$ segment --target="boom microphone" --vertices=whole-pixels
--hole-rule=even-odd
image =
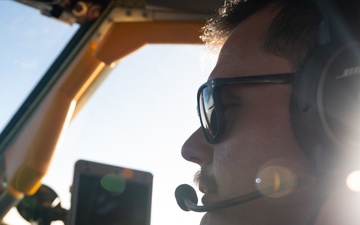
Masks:
[[[289,187],[289,184],[283,184],[280,189],[274,190],[274,187],[269,187],[268,189],[261,191],[257,190],[244,195],[214,203],[206,205],[198,206],[198,199],[194,188],[186,184],[182,184],[177,187],[175,191],[175,197],[178,205],[182,210],[186,211],[203,212],[207,212],[226,208],[245,203],[262,197],[268,194],[276,193],[280,191],[285,190]],[[298,182],[297,188],[304,185],[310,183],[310,179],[303,179]]]
[[[207,205],[199,206],[197,205],[198,201],[198,199],[195,190],[191,186],[186,184],[182,184],[176,188],[175,195],[178,205],[182,210],[187,211],[204,212],[217,210],[234,206],[238,204],[242,204],[249,201],[254,200],[263,196],[263,195],[260,191],[256,191],[234,198],[215,203]]]

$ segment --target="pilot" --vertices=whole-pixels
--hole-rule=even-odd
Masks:
[[[317,1],[302,0],[226,0],[223,7],[219,9],[217,15],[206,23],[201,39],[212,49],[219,50],[218,60],[206,83],[200,87],[197,96],[201,127],[192,134],[184,144],[181,151],[183,158],[200,166],[200,170],[195,175],[195,183],[203,194],[202,205],[208,206],[257,192],[262,196],[230,206],[220,206],[205,213],[201,221],[201,225],[351,225],[360,224],[358,211],[360,203],[358,194],[346,187],[346,176],[339,172],[342,164],[335,162],[342,157],[336,151],[329,153],[324,149],[318,151],[303,144],[298,134],[302,132],[308,138],[317,137],[315,132],[296,127],[297,114],[293,114],[293,100],[299,95],[295,89],[299,78],[309,61],[316,61],[317,57],[312,56],[313,52],[332,35],[332,22],[341,16],[336,14],[328,16]],[[341,5],[354,4],[349,9],[360,6],[356,1],[343,1],[338,1]],[[347,27],[342,24],[335,29]],[[360,8],[355,8],[353,12],[359,12]],[[329,0],[324,3],[337,3]]]

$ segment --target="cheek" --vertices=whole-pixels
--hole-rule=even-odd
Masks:
[[[214,151],[214,161],[213,159],[214,172],[218,185],[218,189],[220,197],[225,198],[229,198],[242,194],[244,194],[255,190],[255,183],[256,177],[258,170],[261,166],[263,159],[255,154],[251,153],[251,150],[245,148],[245,144],[240,146],[238,142],[230,142],[230,141],[222,145],[220,149]]]
[[[290,124],[287,101],[285,100],[274,105],[265,104],[259,104],[245,111],[236,119],[224,141],[216,145],[214,152],[214,170],[216,178],[218,182],[220,192],[228,197],[235,196],[234,192],[241,194],[254,191],[256,182],[255,181],[259,172],[263,169],[270,166],[279,165],[289,169],[293,173],[298,175],[308,173],[309,169],[307,159],[295,141]]]

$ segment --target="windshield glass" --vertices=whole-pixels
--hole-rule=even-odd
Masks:
[[[1,107],[0,128],[1,132],[9,121],[49,67],[57,57],[64,47],[79,28],[78,24],[69,25],[48,17],[41,15],[38,10],[13,1],[0,1],[0,18],[1,36],[0,49],[3,55],[0,61],[0,103]]]

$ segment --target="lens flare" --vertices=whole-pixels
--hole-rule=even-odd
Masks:
[[[352,191],[356,192],[360,192],[360,170],[356,170],[358,171],[351,172],[347,177],[346,182],[347,187]]]
[[[103,188],[109,192],[115,195],[117,195],[123,193],[126,187],[126,179],[122,174],[118,172],[116,172],[108,174],[101,178],[100,183]]]
[[[260,170],[255,180],[255,184],[258,190],[265,196],[273,198],[277,198],[285,196],[291,194],[294,190],[297,184],[297,180],[295,175],[292,171],[287,168],[280,166],[270,166],[264,168]]]
[[[134,171],[132,169],[124,168],[122,172],[122,173],[125,178],[130,179],[134,176]]]

